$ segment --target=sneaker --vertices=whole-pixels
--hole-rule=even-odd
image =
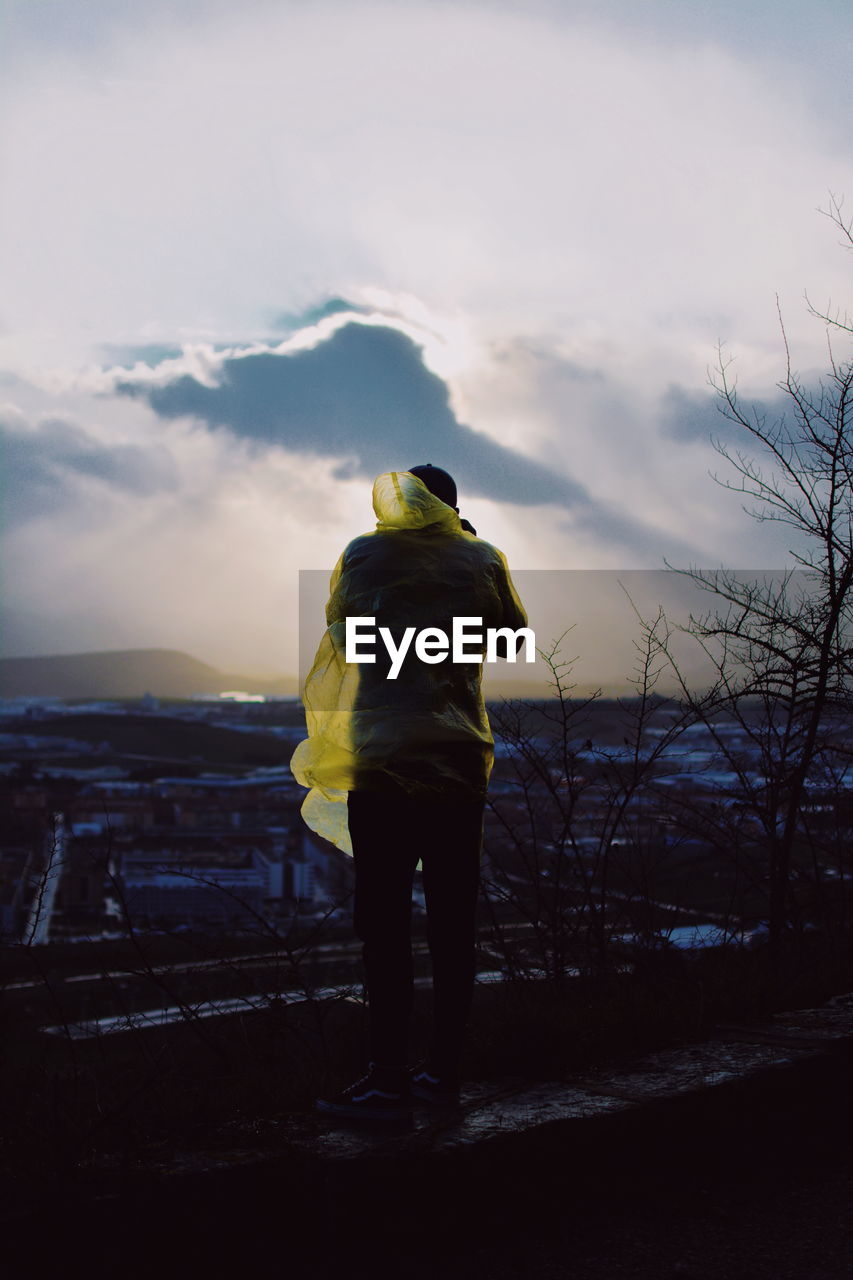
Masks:
[[[460,1100],[460,1087],[458,1078],[432,1070],[427,1064],[421,1064],[411,1069],[409,1078],[412,1096],[436,1106],[457,1106]]]
[[[385,1067],[369,1063],[369,1073],[332,1098],[318,1098],[315,1105],[318,1112],[342,1118],[350,1118],[381,1121],[412,1120],[412,1102],[408,1071],[406,1067]]]

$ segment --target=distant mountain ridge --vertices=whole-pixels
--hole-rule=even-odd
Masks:
[[[260,678],[222,673],[211,666],[180,651],[155,648],[96,652],[36,657],[0,658],[0,697],[117,698],[141,697],[146,693],[161,697],[187,698],[197,694],[215,694],[233,690],[276,696],[288,696],[299,692],[296,677]]]

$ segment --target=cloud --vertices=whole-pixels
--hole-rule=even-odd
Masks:
[[[825,335],[794,299],[835,295],[840,265],[835,233],[814,212],[828,188],[851,192],[850,107],[824,88],[838,80],[845,50],[830,0],[804,7],[717,0],[710,7],[624,0],[538,0],[537,4],[266,0],[153,0],[142,28],[125,0],[93,0],[78,17],[63,0],[13,3],[17,44],[4,85],[3,179],[14,196],[0,210],[3,360],[29,383],[2,389],[29,417],[6,422],[7,502],[24,524],[10,549],[22,607],[50,555],[57,577],[40,588],[47,633],[71,581],[85,628],[101,613],[134,644],[146,638],[181,647],[181,614],[201,658],[241,666],[207,647],[224,642],[220,595],[228,555],[229,651],[240,653],[240,627],[259,637],[278,573],[333,561],[345,540],[370,522],[368,477],[385,468],[435,460],[456,472],[473,523],[523,565],[659,564],[661,557],[733,562],[771,528],[747,526],[737,498],[708,483],[709,435],[727,431],[703,382],[718,339],[729,341],[760,400],[773,409],[780,354],[773,298],[778,291],[799,365],[817,365]],[[102,367],[76,382],[47,374],[94,358]],[[279,547],[274,566],[257,567],[269,545]]]
[[[102,343],[99,350],[106,363],[117,365],[132,365],[138,362],[152,364],[179,358],[183,352],[181,346],[173,343]]]
[[[272,322],[273,329],[285,331],[289,333],[315,325],[331,316],[347,314],[369,314],[370,308],[347,300],[341,297],[331,297],[321,303],[311,306],[300,312],[283,312],[276,315]]]
[[[687,389],[677,384],[670,384],[661,397],[660,433],[666,438],[684,443],[702,441],[732,439],[738,434],[734,425],[721,413],[719,398],[712,392],[699,392]]]
[[[251,334],[280,308],[293,317],[314,297],[362,302],[362,290],[374,286],[416,294],[435,309],[465,311],[492,337],[557,325],[572,333],[592,320],[614,332],[649,363],[650,335],[666,339],[669,377],[677,350],[766,331],[776,289],[791,296],[832,283],[836,254],[813,212],[828,187],[850,187],[849,110],[835,95],[803,103],[803,73],[794,78],[765,52],[792,23],[809,38],[811,75],[819,74],[822,54],[838,55],[837,22],[789,10],[785,22],[750,20],[768,39],[738,40],[730,23],[674,19],[671,3],[610,7],[619,18],[597,21],[598,3],[545,3],[531,7],[487,4],[247,3],[202,19],[204,7],[159,0],[147,23],[22,18],[29,34],[5,92],[4,180],[16,196],[2,208],[4,311],[14,358],[37,360],[50,346],[84,359],[92,342]],[[110,39],[80,39],[84,27],[109,31]]]
[[[185,373],[162,386],[119,376],[115,384],[116,393],[143,398],[163,418],[198,417],[213,427],[226,427],[241,437],[295,451],[342,458],[342,473],[369,476],[430,460],[451,470],[466,492],[521,505],[559,504],[570,508],[589,499],[582,485],[458,422],[451,408],[447,385],[426,367],[416,343],[395,328],[351,323],[335,330],[328,339],[311,348],[284,353],[272,350],[222,358],[213,386]]]
[[[724,447],[735,445],[748,452],[769,456],[756,439],[741,426],[721,411],[722,401],[715,393],[693,391],[672,383],[661,398],[660,431],[665,438],[683,443],[718,442]],[[784,419],[791,420],[794,410],[793,401],[781,390],[773,398],[737,393],[738,408],[747,420],[769,429]],[[821,398],[821,375],[813,372],[802,379],[802,385],[818,404]]]
[[[47,416],[33,424],[14,406],[0,407],[0,451],[3,460],[6,524],[12,524],[49,512],[69,500],[79,481],[94,481],[113,490],[140,497],[177,489],[179,481],[174,459],[160,442],[147,445],[104,441],[78,424],[59,417]]]
[[[595,543],[632,562],[659,564],[664,556],[696,558],[696,544],[635,499],[642,476],[628,467],[621,490],[610,478],[614,465],[604,457],[587,470],[584,435],[611,450],[614,425],[623,438],[633,433],[635,444],[621,446],[625,463],[633,453],[648,464],[642,486],[658,492],[649,449],[641,442],[646,424],[621,387],[603,372],[559,357],[542,342],[522,342],[496,356],[499,371],[521,362],[528,376],[521,381],[529,394],[535,365],[539,399],[549,405],[550,417],[539,440],[529,413],[518,412],[522,427],[509,445],[493,437],[504,434],[504,422],[488,435],[459,421],[452,407],[448,384],[426,366],[421,348],[410,335],[390,325],[377,324],[375,315],[367,322],[343,322],[306,347],[301,334],[279,348],[188,351],[184,358],[155,367],[138,367],[130,377],[120,370],[103,371],[96,379],[104,392],[144,400],[162,419],[199,419],[212,429],[225,428],[239,439],[297,454],[334,458],[339,478],[364,477],[429,461],[449,469],[458,481],[462,505],[477,498],[525,508],[553,507],[559,541],[588,549]],[[574,478],[573,468],[590,474],[591,485]],[[476,420],[489,422],[488,401]]]
[[[91,464],[95,428],[74,436],[29,424],[22,415],[6,414],[6,438],[33,437],[24,457],[17,458],[8,483],[16,498],[14,517],[2,539],[4,598],[2,642],[6,653],[40,653],[123,647],[174,647],[200,656],[224,670],[255,672],[295,671],[298,570],[305,568],[329,571],[347,540],[370,524],[370,487],[361,482],[334,481],[332,459],[299,458],[276,449],[259,448],[224,431],[212,432],[184,422],[163,424],[143,405],[119,401],[115,406],[127,432],[138,431],[138,454],[120,453],[112,469],[103,459]],[[172,465],[159,479],[153,467],[136,483],[124,463],[146,468],[142,455],[157,457],[160,446],[174,461],[178,483],[173,488]],[[110,472],[109,482],[90,472]]]
[[[759,455],[755,442],[717,413],[714,393],[672,383],[664,395],[618,366],[613,370],[605,349],[576,352],[557,335],[500,344],[489,363],[462,378],[462,398],[476,421],[487,421],[504,442],[523,444],[528,453],[558,472],[569,470],[584,483],[589,501],[572,509],[565,521],[564,563],[573,566],[653,568],[662,562],[741,565],[746,544],[762,563],[777,565],[788,562],[788,547],[779,527],[771,523],[756,526],[742,510],[742,500],[713,483],[710,475],[727,473],[712,446],[712,437]],[[767,395],[755,401],[772,422],[782,401]],[[529,565],[545,550],[534,548]],[[752,399],[744,389],[744,405]]]

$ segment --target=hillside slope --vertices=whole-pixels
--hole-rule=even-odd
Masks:
[[[146,693],[164,697],[190,697],[195,694],[216,693],[237,689],[247,692],[283,696],[297,692],[296,678],[278,677],[262,678],[225,674],[181,651],[162,649],[138,649],[49,656],[0,659],[0,697],[118,698],[139,697]]]

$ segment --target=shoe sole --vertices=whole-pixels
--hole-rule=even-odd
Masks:
[[[455,1107],[460,1105],[460,1098],[459,1094],[441,1094],[422,1088],[415,1084],[412,1084],[411,1091],[414,1097],[420,1100],[436,1106],[449,1107]]]

